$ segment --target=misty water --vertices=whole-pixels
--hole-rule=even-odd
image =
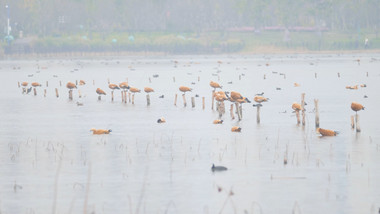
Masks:
[[[220,56],[150,56],[85,59],[13,60],[0,61],[0,76],[2,83],[0,95],[0,213],[231,213],[378,213],[380,205],[380,127],[379,122],[380,54],[356,54],[332,55],[242,55]],[[219,82],[225,91],[237,91],[252,101],[255,94],[263,92],[269,99],[260,110],[261,124],[256,123],[256,108],[250,103],[243,104],[242,121],[230,119],[230,101],[225,102],[226,112],[222,117],[224,124],[215,125],[211,122],[218,117],[218,112],[211,109],[211,80]],[[139,88],[143,91],[135,95],[134,103],[122,103],[120,91],[116,90],[112,102],[108,79],[112,84],[127,81],[131,86]],[[320,137],[315,131],[314,99],[319,99],[320,127],[340,131],[336,137]],[[301,102],[301,93],[305,93],[306,109],[305,126],[299,125],[291,108],[293,101]],[[351,116],[355,114],[350,107],[352,101],[360,102],[367,108],[359,112],[361,133],[351,128]],[[36,95],[23,93],[17,82],[41,82]],[[68,81],[74,82],[83,79],[87,84],[73,91],[73,100],[69,100],[68,91],[65,86]],[[187,106],[183,105],[182,93],[177,88],[182,85],[189,86],[194,90],[186,94]],[[92,135],[90,128],[113,129],[110,135]],[[150,94],[151,105],[147,107],[145,85],[154,88],[155,92]],[[228,167],[227,171],[212,173],[212,163]],[[95,90],[99,87],[108,93],[99,100]],[[231,126],[241,126],[241,133],[231,133]],[[367,84],[355,90],[348,90],[345,86]],[[157,119],[166,118],[166,123],[158,124]],[[191,97],[195,97],[195,108],[191,104]],[[202,108],[202,97],[205,97],[205,109]],[[173,104],[178,93],[177,106]],[[56,98],[55,87],[60,94]]]

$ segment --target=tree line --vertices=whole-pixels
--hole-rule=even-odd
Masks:
[[[0,24],[6,33],[7,18],[9,16],[13,34],[17,36],[16,32],[23,31],[25,35],[37,35],[42,36],[67,34],[93,31],[98,32],[151,32],[155,31],[174,32],[193,32],[224,31],[235,28],[248,27],[258,30],[271,26],[292,27],[296,26],[303,27],[326,28],[332,31],[350,31],[355,32],[363,30],[375,32],[380,26],[380,0],[255,0],[0,0],[3,12],[0,13]]]

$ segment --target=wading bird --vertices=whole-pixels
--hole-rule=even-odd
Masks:
[[[213,81],[210,81],[210,85],[214,90],[214,91],[218,88],[222,89],[221,88],[223,87],[218,83]]]
[[[181,86],[180,85],[179,90],[185,94],[186,92],[190,91],[191,93],[192,90],[193,89],[186,86]]]
[[[86,84],[84,80],[80,80],[79,85],[85,85]]]
[[[41,85],[41,84],[37,82],[33,82],[30,84],[34,87],[40,87]]]
[[[130,92],[135,93],[140,93],[141,90],[137,88],[133,87],[130,87],[129,90]]]
[[[301,111],[302,109],[302,108],[301,104],[300,104],[296,102],[295,101],[292,105],[292,109],[295,111]]]
[[[66,87],[70,90],[75,89],[73,88],[77,88],[77,87],[74,83],[70,82],[69,81],[66,85]]]
[[[358,111],[366,109],[365,108],[363,105],[356,102],[352,102],[351,107],[352,110],[356,112],[356,115]]]
[[[154,92],[154,89],[149,87],[144,87],[144,92],[149,93]]]
[[[255,96],[254,99],[254,101],[258,103],[266,102],[270,99],[268,98],[266,98],[262,96]]]
[[[97,87],[96,92],[99,96],[104,95],[106,95],[106,92],[99,88],[98,89]]]
[[[127,82],[121,82],[119,85],[119,87],[125,91],[129,89],[130,88]]]
[[[117,84],[113,84],[111,83],[110,82],[109,87],[112,91],[116,89],[120,90],[118,89],[120,89],[118,85]]]

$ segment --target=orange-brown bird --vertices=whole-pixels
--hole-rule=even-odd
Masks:
[[[119,87],[123,89],[124,90],[128,90],[130,88],[128,83],[126,82],[121,82],[119,85]]]
[[[322,135],[323,136],[336,136],[338,133],[339,132],[327,129],[317,128],[316,131],[317,133]]]
[[[242,104],[243,103],[251,103],[251,102],[248,98],[244,97],[243,98],[235,100],[235,102]]]
[[[294,87],[299,87],[300,85],[301,84],[295,83],[294,82]]]
[[[114,84],[110,83],[109,86],[109,88],[113,90],[118,89],[119,90],[120,89],[118,85],[116,84]]]
[[[352,89],[357,90],[358,89],[358,85],[354,85],[356,86],[346,86],[346,89]]]
[[[107,129],[96,129],[93,128],[89,130],[93,132],[93,134],[99,135],[102,134],[108,134],[113,131],[111,129],[105,130]]]
[[[74,83],[70,82],[69,81],[66,85],[67,88],[71,90],[75,88],[77,88],[77,87]]]
[[[214,93],[215,100],[219,102],[224,102],[222,101],[228,100],[228,95],[227,93],[222,91],[219,91]]]
[[[230,94],[231,101],[232,99],[233,101],[238,99],[242,99],[243,97],[239,92],[231,91]]]
[[[106,92],[99,88],[97,88],[96,91],[97,94],[100,95],[106,95]]]
[[[232,132],[241,132],[241,127],[235,126],[234,125],[231,129]]]
[[[140,93],[141,90],[137,88],[133,87],[131,87],[129,88],[130,92],[135,93]]]
[[[184,93],[190,91],[191,93],[192,90],[193,89],[186,86],[181,86],[180,85],[179,90]]]
[[[86,84],[84,80],[80,80],[79,85],[85,85]]]
[[[144,87],[144,92],[149,93],[154,92],[154,89],[149,87]]]
[[[210,81],[210,86],[215,89],[214,90],[215,92],[216,88],[220,88],[221,90],[222,86],[218,83],[213,81]]]
[[[38,87],[42,85],[41,84],[37,82],[33,82],[30,84],[34,87]]]
[[[302,108],[301,104],[294,102],[292,105],[292,109],[295,111],[299,111],[303,109]]]
[[[270,99],[268,98],[266,98],[262,96],[255,96],[254,99],[254,101],[258,103],[266,102]]]
[[[214,124],[222,124],[223,122],[223,120],[217,119],[218,120],[214,120],[213,123]]]
[[[28,86],[28,82],[23,82],[20,84],[24,87],[27,87]]]
[[[356,102],[352,102],[351,107],[351,109],[357,113],[358,111],[366,109],[365,108],[363,105]]]
[[[367,87],[367,85],[365,84],[360,84],[360,87]]]

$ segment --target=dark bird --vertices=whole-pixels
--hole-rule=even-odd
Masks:
[[[162,117],[158,119],[157,122],[158,123],[165,123],[166,122],[165,118]]]
[[[159,98],[164,98],[164,95],[160,95],[162,96],[159,96]]]
[[[216,166],[213,164],[211,168],[211,169],[213,172],[218,171],[225,171],[228,169],[226,167],[222,166]]]

